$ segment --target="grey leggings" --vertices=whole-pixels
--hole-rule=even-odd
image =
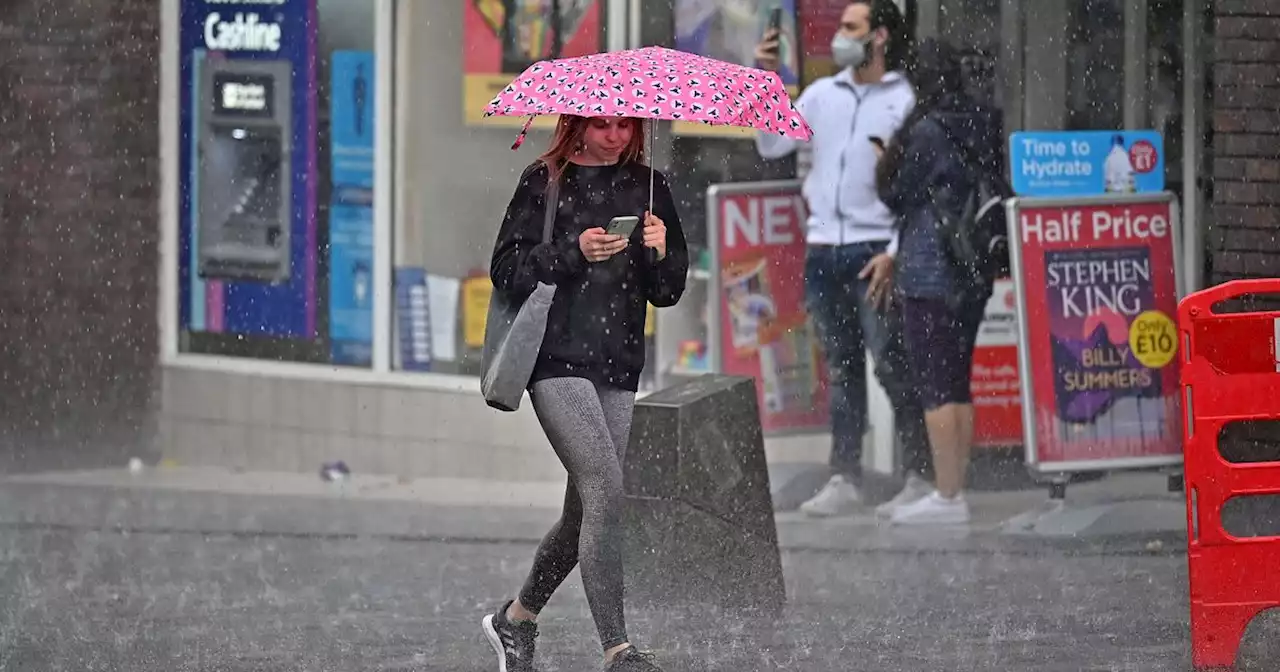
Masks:
[[[532,405],[550,443],[569,474],[561,517],[542,541],[536,553],[533,566],[520,594],[520,603],[531,612],[538,614],[575,566],[579,564],[586,595],[602,644],[606,650],[628,641],[624,620],[621,515],[623,500],[622,462],[629,436],[635,397],[634,392],[594,384],[586,379],[565,377],[540,380],[531,386]]]

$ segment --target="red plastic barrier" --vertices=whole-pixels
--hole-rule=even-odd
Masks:
[[[1183,339],[1181,379],[1186,397],[1184,460],[1188,518],[1188,554],[1190,590],[1192,661],[1196,669],[1233,669],[1240,642],[1249,622],[1259,613],[1280,604],[1280,537],[1239,538],[1228,534],[1222,525],[1221,512],[1225,502],[1236,496],[1280,494],[1280,462],[1235,464],[1225,461],[1219,450],[1219,435],[1224,426],[1239,421],[1280,420],[1280,311],[1260,313],[1214,313],[1214,304],[1247,295],[1280,295],[1280,279],[1234,281],[1187,296],[1179,305],[1179,326]]]

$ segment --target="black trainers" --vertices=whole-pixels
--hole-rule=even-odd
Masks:
[[[642,652],[632,646],[620,652],[607,667],[605,672],[662,672],[661,668],[656,665],[652,654]]]
[[[481,627],[499,659],[498,672],[536,672],[533,662],[535,650],[535,642],[538,632],[536,623],[530,622],[515,623],[507,619],[506,613],[512,602],[507,602],[496,613],[484,616]]]

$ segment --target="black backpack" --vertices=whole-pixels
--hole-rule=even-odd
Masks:
[[[959,272],[960,281],[977,292],[988,292],[996,279],[1007,276],[1011,270],[1010,266],[1006,201],[1014,195],[1008,182],[991,164],[976,157],[972,148],[954,138],[944,124],[940,124],[949,139],[958,150],[974,186],[961,201],[962,207],[956,212],[947,212],[947,208],[935,208],[951,265]]]

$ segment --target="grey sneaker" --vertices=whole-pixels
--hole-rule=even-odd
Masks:
[[[498,672],[536,672],[534,665],[535,641],[538,635],[537,623],[527,622],[514,623],[506,617],[506,613],[512,602],[506,602],[496,613],[485,616],[482,621],[483,632],[496,653],[499,661]]]
[[[620,652],[607,667],[605,672],[663,672],[654,662],[654,656],[648,653],[644,653],[632,646]]]

